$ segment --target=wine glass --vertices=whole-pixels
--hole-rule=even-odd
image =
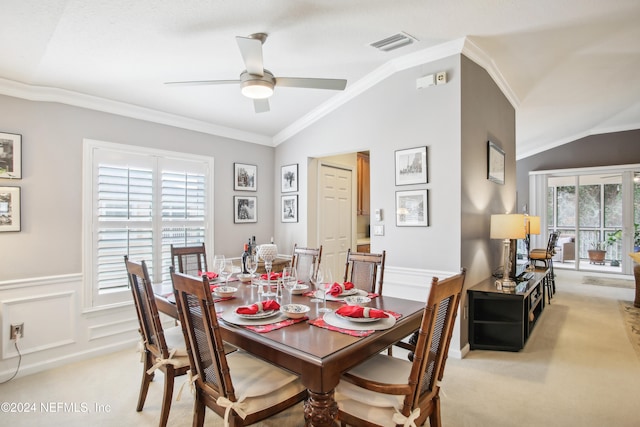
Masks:
[[[222,277],[220,271],[224,269],[225,263],[225,256],[223,255],[215,255],[214,258],[212,270],[214,272],[218,275],[218,279]]]
[[[314,297],[309,301],[317,303],[322,302],[318,295],[318,291],[320,287],[323,280],[323,272],[319,265],[316,270],[315,264],[310,265],[309,278],[310,284],[314,290]]]
[[[324,312],[324,313],[334,311],[331,309],[326,307],[326,298],[327,292],[333,284],[332,274],[330,269],[325,269],[322,275],[324,280],[320,280],[318,286],[321,290],[322,295],[323,307],[318,309],[318,312]]]
[[[263,259],[265,264],[265,269],[267,274],[267,278],[266,291],[262,291],[262,295],[266,297],[271,296],[277,295],[272,291],[270,286],[271,278],[272,262],[276,259],[277,255],[277,246],[274,244],[263,244],[258,247],[257,253],[259,257]]]
[[[246,266],[251,276],[251,284],[252,286],[256,286],[254,283],[254,278],[256,270],[257,271],[259,260],[258,261],[258,256],[256,254],[252,254],[247,257],[246,262]]]
[[[233,265],[231,260],[224,259],[220,259],[218,265],[218,270],[219,268],[218,274],[220,278],[221,282],[223,282],[226,287],[226,285],[229,277],[231,276],[233,268]]]
[[[289,294],[289,303],[292,304],[292,292],[294,288],[298,281],[297,278],[297,273],[295,268],[289,267],[284,267],[282,277],[283,281],[283,285]]]

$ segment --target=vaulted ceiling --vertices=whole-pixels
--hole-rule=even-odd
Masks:
[[[45,1],[3,0],[0,30],[0,93],[29,99],[62,102],[170,124],[259,143],[276,145],[300,128],[354,96],[383,73],[408,63],[427,62],[462,51],[488,70],[515,107],[518,159],[590,134],[640,128],[640,1],[636,0],[481,0],[348,0],[202,0],[179,2],[171,0],[49,0]],[[242,96],[238,85],[165,86],[167,81],[237,79],[245,66],[235,38],[261,32],[269,34],[263,48],[264,66],[277,76],[347,79],[346,91],[276,87],[267,113],[255,113],[251,100]],[[369,45],[401,31],[416,39],[411,44],[385,53]]]

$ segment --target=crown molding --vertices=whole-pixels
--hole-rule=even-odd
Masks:
[[[48,102],[54,102],[113,114],[176,127],[208,134],[265,145],[272,146],[272,138],[264,135],[244,131],[237,129],[225,127],[185,117],[135,105],[57,88],[30,85],[16,81],[0,78],[0,94],[33,101]]]
[[[223,137],[269,146],[276,146],[284,142],[306,128],[395,73],[461,53],[468,57],[486,70],[516,109],[520,101],[511,89],[493,60],[480,48],[467,37],[463,37],[402,56],[393,59],[382,65],[361,79],[351,84],[347,88],[279,132],[273,137],[218,125],[135,105],[58,88],[30,85],[0,77],[0,94],[35,101],[60,103],[171,126]]]

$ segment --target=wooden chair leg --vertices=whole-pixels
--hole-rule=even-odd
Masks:
[[[145,351],[144,359],[142,376],[139,395],[136,411],[139,412],[143,409],[146,398],[148,392],[149,386],[154,377],[154,374],[147,374],[147,370],[151,367],[151,353]]]
[[[204,422],[206,407],[200,395],[200,392],[196,391],[196,395],[194,400],[193,421],[193,427],[202,427],[204,424]]]
[[[440,401],[439,396],[436,396],[433,400],[433,404],[434,406],[432,412],[429,417],[429,421],[430,427],[442,427],[441,420],[440,405]]]
[[[161,408],[161,413],[159,427],[166,427],[168,421],[171,404],[173,396],[173,392],[175,376],[172,367],[168,366],[165,372],[164,385],[164,393]]]

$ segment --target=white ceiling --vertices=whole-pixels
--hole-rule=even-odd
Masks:
[[[394,0],[252,0],[197,0],[178,2],[174,0],[1,0],[2,20],[0,27],[0,93],[29,99],[64,102],[274,146],[393,70],[462,52],[483,65],[497,81],[515,107],[518,159],[589,134],[640,128],[640,1],[636,0]],[[162,84],[167,81],[186,80],[237,79],[244,66],[234,36],[247,36],[260,31],[270,34],[264,48],[265,68],[282,77],[347,78],[347,89],[343,92],[293,88],[276,88],[269,113],[254,114],[252,101],[242,96],[236,85],[173,87]],[[385,54],[367,45],[403,30],[419,40],[412,45]]]

